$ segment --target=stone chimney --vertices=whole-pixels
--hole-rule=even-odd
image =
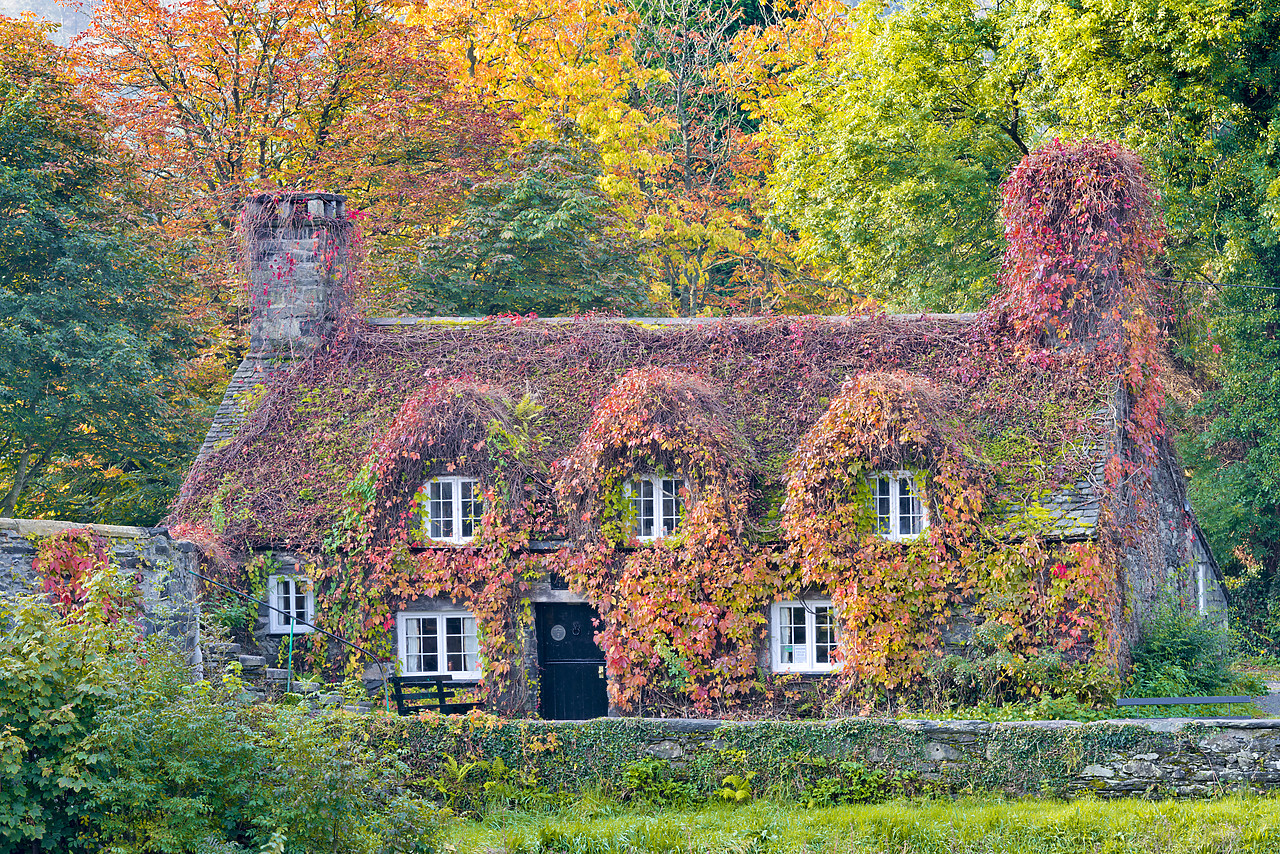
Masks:
[[[345,214],[345,196],[316,192],[293,192],[277,194],[261,194],[246,200],[240,220],[242,249],[250,283],[250,353],[286,358],[310,354],[332,328],[339,309],[345,298],[344,283],[348,270],[350,226]]]
[[[273,374],[310,355],[333,328],[339,311],[347,297],[344,286],[349,269],[350,223],[346,217],[345,196],[316,192],[290,192],[258,195],[247,199],[240,218],[241,246],[250,284],[250,350],[233,375],[197,457],[197,464],[232,440],[260,397],[258,390]]]

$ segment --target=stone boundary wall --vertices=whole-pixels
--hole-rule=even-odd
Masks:
[[[198,620],[199,608],[197,579],[186,570],[199,571],[200,554],[197,546],[189,542],[173,540],[165,529],[85,524],[61,521],[0,518],[0,598],[39,593],[40,585],[32,566],[40,541],[70,530],[88,530],[109,540],[111,558],[123,571],[138,573],[143,601],[143,626],[148,634],[162,632],[174,637],[193,660],[198,660]]]
[[[500,755],[509,766],[532,769],[550,789],[576,791],[596,786],[608,788],[630,762],[658,759],[672,776],[711,792],[727,774],[755,773],[752,790],[763,795],[771,789],[800,796],[815,781],[838,773],[838,762],[851,759],[891,776],[906,773],[918,789],[947,792],[998,791],[1014,795],[1196,797],[1238,789],[1280,791],[1280,719],[1173,719],[1117,720],[1088,723],[1062,721],[1012,722],[843,719],[828,721],[772,721],[734,722],[711,720],[607,719],[580,722],[502,720],[476,714],[466,717],[427,716],[402,720],[390,737],[408,750],[409,763],[430,773],[446,752],[462,758],[491,759]]]

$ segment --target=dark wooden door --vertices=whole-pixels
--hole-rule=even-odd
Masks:
[[[605,716],[609,710],[604,672],[605,658],[594,638],[597,613],[591,605],[562,603],[537,603],[536,611],[539,660],[541,672],[539,712],[544,719],[580,720]]]

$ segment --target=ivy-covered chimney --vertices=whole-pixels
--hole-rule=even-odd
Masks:
[[[291,192],[275,194],[260,194],[246,200],[239,222],[243,262],[248,273],[250,304],[250,350],[233,375],[197,457],[198,463],[231,440],[260,397],[257,390],[276,372],[313,352],[332,328],[346,296],[345,285],[349,273],[350,225],[345,212],[345,196],[318,192]]]
[[[249,278],[250,310],[250,351],[255,354],[282,356],[304,355],[314,350],[332,327],[345,296],[344,284],[348,270],[350,226],[346,216],[344,196],[318,192],[292,192],[276,194],[261,194],[247,199],[240,218],[242,249]]]

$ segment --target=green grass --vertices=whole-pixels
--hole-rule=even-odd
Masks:
[[[446,831],[442,850],[448,854],[642,854],[767,854],[771,852],[806,852],[840,854],[1100,854],[1196,854],[1218,852],[1270,854],[1280,850],[1280,799],[1237,795],[1202,801],[1080,800],[1069,802],[1032,799],[1014,800],[903,801],[808,810],[764,801],[738,807],[718,804],[691,810],[641,811],[610,805],[585,796],[571,810],[558,814],[495,812],[479,823],[458,821]]]

